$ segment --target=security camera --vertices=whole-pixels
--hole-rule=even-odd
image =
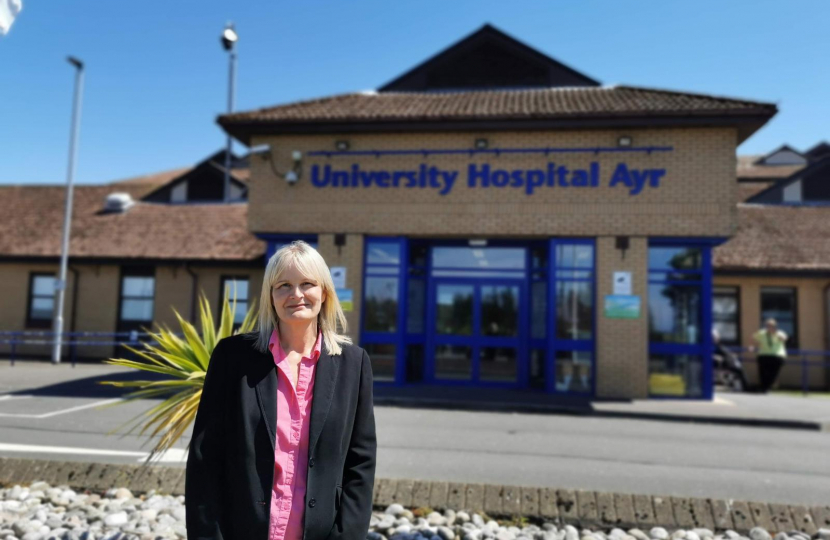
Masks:
[[[286,182],[290,185],[292,185],[296,184],[298,180],[298,176],[297,173],[292,170],[291,170],[286,173],[284,177]]]

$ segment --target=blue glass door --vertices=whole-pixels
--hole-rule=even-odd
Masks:
[[[461,383],[515,387],[525,386],[527,377],[525,366],[526,342],[526,294],[525,281],[518,279],[468,278],[435,278],[430,283],[430,310],[428,334],[428,375],[432,382]]]

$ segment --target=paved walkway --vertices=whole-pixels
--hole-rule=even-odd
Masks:
[[[653,400],[616,401],[555,397],[535,391],[438,386],[421,386],[399,387],[375,385],[375,404],[384,405],[546,413],[710,423],[812,430],[830,432],[830,399],[770,394],[766,395],[719,392],[713,401],[663,399]],[[8,360],[0,360],[0,395],[19,392],[69,396],[79,392],[88,397],[116,397],[123,392],[119,389],[95,384],[98,379],[153,379],[155,375],[110,365],[78,363],[74,368],[69,364],[54,365],[43,361],[18,360],[13,367]]]
[[[796,429],[830,432],[830,399],[768,394],[717,393],[713,401],[672,399],[646,400],[593,400],[581,398],[554,397],[533,391],[494,389],[487,390],[459,387],[437,386],[403,387],[377,386],[375,390],[375,403],[386,405],[482,410],[550,413],[672,421],[695,422]]]

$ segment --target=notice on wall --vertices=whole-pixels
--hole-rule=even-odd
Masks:
[[[346,287],[346,267],[331,267],[330,270],[331,275],[334,285],[335,289],[342,289]]]
[[[629,319],[636,319],[640,317],[641,300],[639,296],[627,295],[606,295],[604,305],[604,313],[606,318]]]
[[[613,295],[632,295],[632,273],[629,271],[615,271],[613,274]]]
[[[341,305],[343,311],[349,312],[353,311],[353,289],[336,289],[336,293]]]

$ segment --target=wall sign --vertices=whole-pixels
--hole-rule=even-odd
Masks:
[[[387,170],[366,170],[356,163],[346,168],[339,168],[328,165],[311,165],[311,184],[318,188],[363,188],[432,189],[443,195],[450,193],[457,184],[476,189],[501,188],[521,189],[528,196],[541,189],[558,189],[607,187],[625,190],[631,195],[639,195],[643,190],[659,188],[661,179],[666,175],[666,169],[660,168],[639,169],[630,167],[624,162],[620,162],[611,170],[602,170],[600,162],[590,162],[589,168],[571,168],[563,164],[548,162],[544,168],[532,169],[506,169],[493,167],[489,164],[469,164],[462,175],[460,170],[445,169],[432,165],[423,164],[411,169]]]
[[[330,272],[333,282],[335,289],[342,289],[346,287],[346,267],[331,267]]]
[[[632,273],[629,271],[615,271],[613,274],[613,295],[632,295]]]
[[[344,312],[349,312],[353,311],[353,289],[336,289],[337,296],[342,308]]]
[[[639,296],[625,295],[606,295],[604,303],[604,313],[606,318],[631,319],[637,319],[640,315],[640,306],[641,304]]]

